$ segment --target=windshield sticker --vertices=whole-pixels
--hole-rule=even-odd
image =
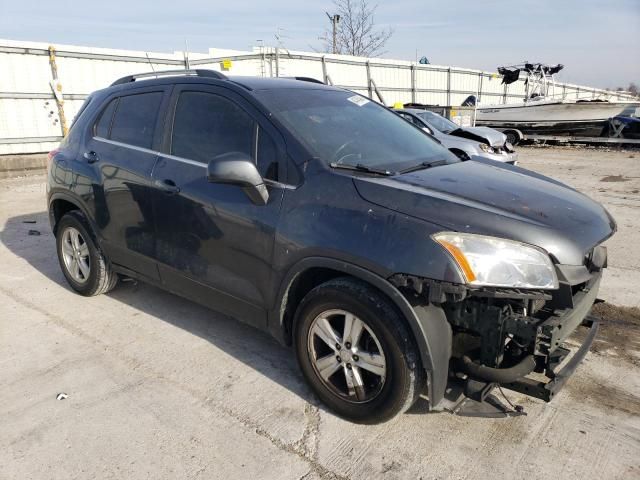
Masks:
[[[370,102],[369,101],[369,100],[363,97],[358,95],[354,95],[346,99],[349,101],[359,106],[362,106]]]

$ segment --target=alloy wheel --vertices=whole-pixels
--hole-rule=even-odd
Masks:
[[[75,228],[71,227],[67,227],[62,234],[61,245],[63,260],[66,270],[76,283],[83,284],[89,279],[91,265],[90,261],[89,248],[81,233]]]
[[[307,345],[312,365],[318,377],[333,393],[350,402],[361,403],[370,401],[379,395],[385,382],[387,370],[385,355],[377,337],[365,322],[351,313],[344,310],[333,309],[323,312],[314,319],[309,330]]]

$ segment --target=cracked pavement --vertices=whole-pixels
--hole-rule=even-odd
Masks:
[[[45,211],[44,176],[0,180],[0,479],[54,478],[182,478],[339,479],[478,478],[486,475],[513,478],[631,478],[640,476],[640,380],[637,349],[622,358],[614,346],[589,354],[567,386],[549,405],[507,391],[510,401],[524,406],[527,416],[496,420],[454,416],[446,413],[426,413],[424,398],[410,412],[380,426],[351,425],[325,410],[306,386],[290,352],[263,333],[183,299],[147,285],[125,282],[108,295],[84,299],[69,290],[59,269]],[[520,148],[521,165],[563,180],[606,204],[619,223],[619,234],[609,242],[610,267],[600,295],[618,305],[638,306],[640,279],[640,153],[577,149]],[[69,398],[55,400],[62,391]],[[41,235],[28,235],[35,228]]]

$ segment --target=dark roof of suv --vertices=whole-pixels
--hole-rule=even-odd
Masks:
[[[324,84],[307,81],[288,78],[258,77],[250,76],[230,76],[228,80],[251,90],[261,90],[285,88],[324,88],[335,89],[332,87]]]
[[[177,83],[206,83],[216,85],[220,85],[228,82],[249,90],[297,89],[322,89],[337,90],[337,88],[322,83],[318,81],[304,80],[293,78],[283,78],[244,76],[232,76],[221,79],[207,76],[191,75],[183,75],[178,74],[167,76],[141,78],[134,81],[126,81],[122,83],[115,83],[104,90],[110,90],[111,88],[123,90],[143,86],[163,85]]]

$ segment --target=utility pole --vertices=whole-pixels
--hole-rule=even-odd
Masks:
[[[337,24],[339,23],[340,19],[340,15],[337,14],[331,15],[327,12],[325,12],[332,24],[332,53],[335,54],[337,53],[337,45],[336,41],[337,37]]]

